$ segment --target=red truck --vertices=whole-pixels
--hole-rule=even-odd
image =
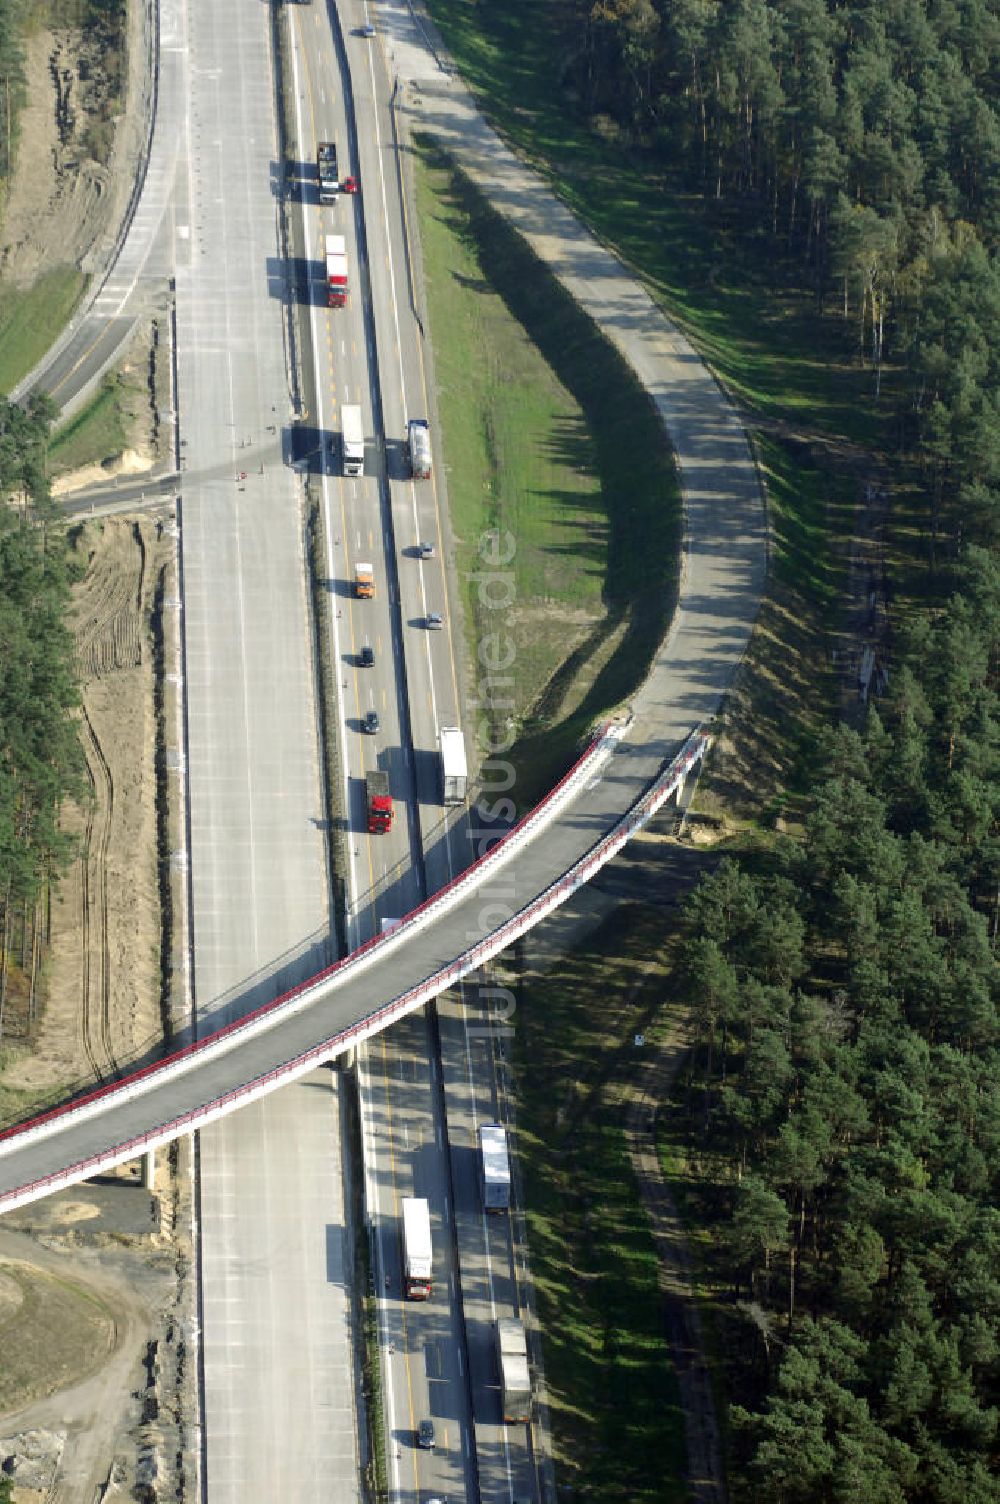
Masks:
[[[326,235],[325,240],[326,272],[328,307],[342,307],[346,305],[348,293],[348,265],[345,236],[341,235]]]
[[[393,816],[392,802],[390,794],[388,773],[383,770],[374,770],[366,773],[367,829],[369,833],[384,833],[390,830]]]

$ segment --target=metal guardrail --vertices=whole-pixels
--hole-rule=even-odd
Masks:
[[[524,908],[429,977],[354,1024],[239,1087],[95,1155],[0,1196],[0,1211],[8,1210],[136,1156],[250,1102],[341,1053],[400,1019],[484,964],[553,911],[614,856],[651,819],[704,756],[711,739],[698,730],[689,737],[677,757],[622,819],[583,857]],[[325,997],[343,977],[371,964],[378,955],[404,943],[415,927],[430,923],[488,880],[552,819],[585,779],[592,778],[622,734],[622,728],[608,727],[547,797],[507,837],[446,888],[411,913],[396,930],[373,938],[353,953],[289,993],[204,1040],[74,1102],[0,1134],[0,1156],[11,1153],[30,1140],[55,1132],[135,1098],[152,1084],[187,1071]]]

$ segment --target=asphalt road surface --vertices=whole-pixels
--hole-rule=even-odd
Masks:
[[[284,271],[279,237],[278,144],[272,110],[274,66],[267,8],[215,0],[186,6],[177,39],[186,59],[175,226],[178,399],[184,465],[180,504],[187,713],[187,766],[195,1003],[199,1020],[235,1017],[329,959],[331,928],[310,619],[307,600],[300,481],[283,460],[290,410]],[[326,1071],[259,1105],[248,1120],[225,1119],[200,1133],[200,1225],[205,1482],[210,1504],[260,1497],[332,1498],[345,1504],[358,1498],[354,1366],[348,1322],[348,1242],[343,1203],[337,1079]]]
[[[177,224],[179,347],[198,354],[180,389],[200,442],[187,450],[188,474],[205,480],[184,504],[186,591],[189,556],[196,593],[186,603],[193,662],[191,768],[196,980],[200,997],[256,1000],[276,990],[326,944],[325,883],[313,879],[318,833],[302,828],[315,770],[315,732],[300,717],[312,700],[301,690],[303,643],[292,577],[302,566],[289,537],[286,480],[274,478],[282,448],[267,448],[267,396],[281,388],[262,375],[284,326],[269,270],[263,279],[278,309],[269,320],[257,293],[277,243],[259,195],[261,163],[274,151],[252,93],[265,68],[259,32],[241,53],[236,16],[221,5],[211,18],[199,13],[192,82],[190,199]],[[711,716],[742,652],[756,612],[764,569],[764,517],[743,436],[710,377],[645,296],[479,123],[458,84],[443,78],[417,45],[408,11],[388,6],[380,13],[390,69],[409,79],[405,110],[441,135],[619,343],[653,392],[679,453],[688,519],[680,610],[649,682],[636,697],[634,729],[603,777],[505,874],[502,902],[525,901],[590,845],[654,774],[694,724]],[[343,525],[331,528],[330,587],[342,601],[340,655],[357,654],[358,630],[375,634],[387,670],[369,680],[349,671],[341,682],[344,730],[365,704],[386,710],[384,739],[371,744],[403,804],[397,838],[374,853],[359,827],[359,788],[349,788],[352,831],[357,832],[356,935],[410,904],[406,865],[419,851],[410,789],[415,788],[431,886],[455,860],[433,792],[436,729],[443,721],[453,658],[418,626],[446,581],[419,562],[404,572],[405,548],[437,526],[441,561],[447,536],[436,488],[411,486],[400,465],[405,420],[421,397],[419,349],[404,338],[401,225],[388,211],[380,231],[365,201],[364,224],[341,215],[360,278],[369,277],[376,311],[374,350],[363,322],[332,328],[314,375],[320,441],[337,431],[337,402],[367,400],[376,466],[385,458],[389,514],[384,487],[344,482],[328,505]],[[161,1122],[290,1056],[407,988],[485,929],[481,894],[313,1009],[196,1073],[121,1110],[115,1124],[82,1123],[67,1150],[59,1137],[0,1154],[0,1188]],[[345,587],[352,563],[366,546],[383,571],[385,615],[362,618]],[[389,193],[390,134],[377,128],[355,143],[364,195]],[[306,245],[301,285],[322,304],[317,253]],[[374,56],[370,68],[372,118],[387,121]],[[244,490],[234,482],[247,438],[257,445]],[[218,201],[230,203],[238,186],[241,234],[234,236]],[[467,1217],[472,1193],[455,1160],[451,1171]],[[503,1258],[496,1277],[479,1275],[482,1291],[503,1286]],[[445,1234],[445,1179],[433,1182]],[[360,357],[377,355],[382,392]],[[293,1214],[285,1204],[273,1227],[286,1231]],[[304,1267],[273,1253],[275,1271]],[[453,1335],[434,1351],[462,1352]],[[481,1335],[469,1342],[482,1369]],[[211,476],[229,461],[234,479]],[[364,88],[352,54],[355,95]],[[477,1333],[488,1300],[478,1295]],[[415,754],[407,765],[407,717]],[[452,1399],[437,1402],[450,1425]],[[227,1202],[219,1190],[218,1227]],[[214,701],[229,701],[224,721]]]
[[[17,401],[35,386],[49,392],[66,418],[85,402],[106,370],[114,366],[140,318],[152,312],[162,314],[167,306],[169,282],[174,268],[173,194],[184,122],[185,0],[163,0],[151,9],[159,24],[155,86],[155,126],[147,160],[142,164],[137,193],[129,211],[125,236],[105,273],[99,272],[84,304],[38,366],[10,394]]]
[[[408,296],[404,215],[381,55],[356,34],[364,13],[344,6],[333,33],[325,10],[291,9],[296,130],[295,172],[302,233],[295,246],[296,284],[308,299],[312,360],[305,374],[309,467],[322,495],[329,586],[335,602],[333,641],[348,818],[347,891],[352,942],[378,933],[382,922],[411,910],[426,893],[423,850],[429,831],[436,850],[429,885],[437,888],[457,869],[448,853],[453,830],[465,811],[446,819],[438,802],[437,739],[440,726],[459,722],[445,573],[446,535],[438,480],[413,481],[404,448],[408,416],[429,416],[420,338]],[[358,1077],[367,1172],[367,1214],[376,1266],[387,1426],[386,1443],[393,1497],[474,1498],[470,1428],[457,1283],[450,1265],[450,1197],[440,1090],[425,1018],[408,1020],[359,1061]],[[401,1301],[400,1203],[412,1193],[428,1197],[434,1220],[436,1270],[433,1295],[421,1305]],[[357,177],[361,193],[320,206],[313,153],[318,139],[337,143],[340,175]],[[345,236],[351,286],[346,308],[326,309],[322,259],[325,234]],[[387,771],[396,814],[390,833],[367,834],[364,777],[373,767]],[[341,439],[343,406],[360,405],[367,437],[364,477],[343,473]],[[358,599],[352,584],[358,561],[374,566],[375,598]],[[433,1452],[416,1446],[418,1420],[434,1416],[439,1423]],[[445,629],[431,634],[424,623],[432,609],[445,617]],[[378,717],[378,732],[366,735],[363,722],[373,710]],[[435,543],[433,558],[420,557],[421,540]],[[375,661],[362,663],[365,646]]]

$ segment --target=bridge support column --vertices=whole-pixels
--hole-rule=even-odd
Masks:
[[[155,1150],[150,1149],[142,1158],[141,1165],[141,1183],[143,1188],[151,1191],[153,1187],[155,1168]]]
[[[352,1046],[341,1053],[330,1063],[346,1072],[354,1071],[357,1063],[357,1051],[356,1046]]]
[[[692,801],[698,785],[701,764],[699,763],[688,772],[675,791],[676,808],[678,820],[677,829],[678,835],[683,830]]]

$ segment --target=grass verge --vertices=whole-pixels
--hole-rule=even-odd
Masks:
[[[702,785],[711,810],[732,798],[740,824],[769,816],[808,779],[810,728],[837,710],[837,682],[829,670],[831,632],[838,607],[830,589],[843,584],[842,559],[859,473],[891,446],[893,372],[887,372],[880,405],[874,402],[871,373],[860,363],[855,326],[833,313],[821,314],[811,293],[796,286],[795,267],[777,288],[771,248],[744,234],[738,218],[685,189],[663,156],[619,136],[608,121],[584,119],[562,82],[561,60],[573,43],[560,7],[522,0],[495,7],[461,0],[427,0],[445,42],[490,118],[518,151],[534,163],[564,200],[632,265],[670,316],[682,326],[733,396],[764,448],[775,531],[774,570],[758,636],[753,644],[715,754],[715,779]]]
[[[314,641],[317,669],[317,699],[320,722],[320,744],[323,749],[324,796],[330,832],[328,855],[334,899],[333,909],[338,955],[347,953],[346,913],[347,825],[348,812],[342,805],[342,749],[335,729],[338,721],[337,694],[334,676],[336,666],[332,658],[332,600],[329,581],[326,576],[326,546],[321,508],[311,486],[309,490],[306,529],[308,548]]]
[[[80,1379],[100,1366],[112,1342],[115,1329],[115,1312],[87,1286],[12,1261],[2,1266],[5,1280],[19,1298],[7,1299],[0,1322],[0,1336],[5,1360],[0,1371],[0,1410],[10,1412]],[[58,1363],[53,1364],[53,1354],[58,1354]]]
[[[57,429],[50,443],[48,452],[50,473],[55,475],[120,454],[130,443],[136,417],[149,397],[140,382],[123,373],[106,376],[93,398],[69,421]]]
[[[493,641],[499,659],[510,659],[491,698],[488,687],[478,694],[495,729],[512,718],[521,734],[511,754],[521,806],[534,802],[571,760],[587,726],[628,697],[642,679],[676,600],[680,505],[673,458],[650,401],[626,364],[522,240],[441,152],[422,141],[418,203],[441,417],[445,436],[452,524],[472,663],[479,662],[478,644]],[[499,534],[511,556],[503,571],[486,568],[483,539]]]
[[[698,810],[712,815],[723,811],[735,826],[761,821],[769,827],[776,816],[795,818],[799,800],[808,791],[817,730],[830,720],[837,696],[837,675],[832,656],[843,596],[856,482],[851,473],[824,470],[805,448],[783,439],[757,437],[758,461],[768,496],[772,553],[768,587],[750,645],[733,687],[712,755],[698,786]]]
[[[571,41],[558,7],[529,0],[507,0],[504,5],[470,4],[468,0],[427,0],[429,9],[459,67],[488,114],[512,144],[548,174],[560,196],[643,273],[651,289],[691,335],[730,389],[763,417],[802,418],[810,427],[867,444],[880,440],[887,410],[872,401],[872,377],[858,365],[855,325],[835,318],[819,319],[812,296],[794,292],[780,297],[773,288],[773,254],[727,223],[698,196],[684,190],[665,168],[663,158],[628,142],[605,122],[584,120],[562,86],[559,62]]]
[[[387,1438],[381,1363],[381,1347],[378,1317],[378,1302],[364,1207],[364,1163],[360,1115],[355,1075],[346,1073],[342,1074],[348,1145],[352,1167],[350,1179],[351,1216],[353,1250],[353,1319],[360,1358],[364,1414],[363,1419],[368,1453],[364,1468],[367,1498],[377,1504],[388,1498]]]
[[[23,290],[0,285],[0,391],[8,393],[41,359],[68,322],[83,293],[86,278],[74,267],[60,267],[44,275],[31,287]]]
[[[676,1382],[666,1342],[654,1244],[632,1175],[624,1129],[635,1032],[648,1029],[654,1014],[660,968],[648,964],[656,936],[662,937],[663,914],[653,909],[633,904],[624,920],[619,914],[601,926],[547,975],[525,970],[520,988],[516,1038],[519,1155],[523,1163],[532,1272],[541,1329],[556,1462],[563,1498],[669,1504],[685,1498],[683,1433]]]
[[[8,1062],[0,1055],[0,1129],[24,1122],[47,1108],[64,1102],[71,1092],[69,1084],[58,1087],[47,1086],[43,1089],[33,1090],[16,1088],[5,1085],[2,1080],[2,1073]]]

